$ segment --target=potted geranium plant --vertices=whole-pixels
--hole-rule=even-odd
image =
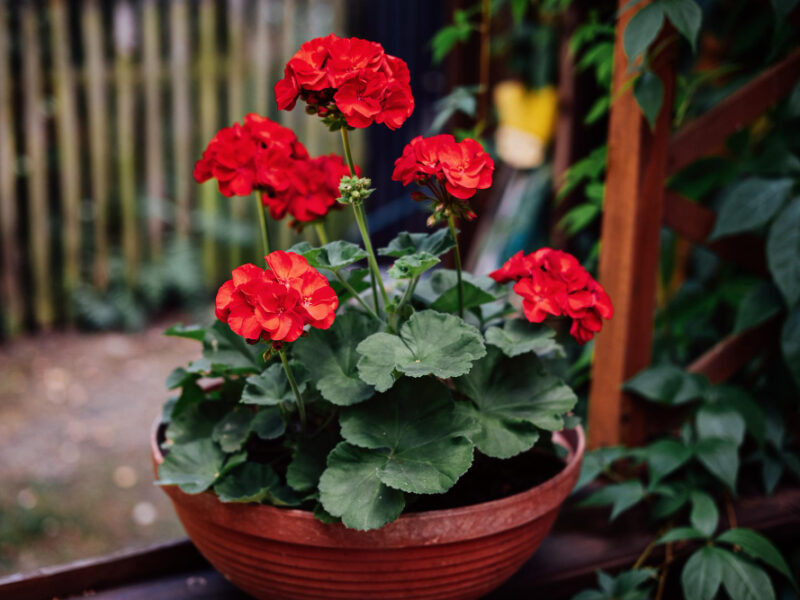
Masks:
[[[530,255],[517,254],[489,278],[461,272],[457,220],[475,218],[468,199],[491,185],[494,163],[477,141],[444,135],[413,138],[395,164],[394,179],[423,188],[412,197],[432,204],[429,226],[445,225],[431,233],[402,233],[377,253],[394,259],[385,282],[371,243],[363,207],[373,185],[352,162],[348,132],[377,122],[398,129],[414,109],[407,66],[374,42],[329,36],[304,43],[275,87],[279,109],[291,109],[299,98],[343,139],[344,156],[311,157],[290,130],[255,114],[217,133],[194,170],[198,181],[215,178],[223,195],[256,197],[266,260],[237,267],[215,297],[217,322],[209,328],[175,326],[167,333],[202,341],[204,357],[172,372],[167,385],[179,394],[168,402],[153,431],[152,450],[159,478],[196,546],[231,582],[261,598],[478,598],[507,579],[539,545],[576,480],[583,451],[581,427],[561,431],[576,400],[573,390],[546,369],[547,359],[562,350],[546,320],[571,319],[571,335],[584,344],[613,312],[607,295],[571,255],[545,247]],[[320,246],[304,242],[284,251],[269,246],[266,215],[277,220],[290,215],[294,227],[314,226]],[[332,208],[352,209],[364,245],[327,240],[323,222]],[[454,252],[456,270],[433,269],[448,252]],[[510,281],[522,302],[521,313],[508,302]]]

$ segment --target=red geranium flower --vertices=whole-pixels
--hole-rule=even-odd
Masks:
[[[427,186],[433,197],[418,193],[413,196],[415,200],[434,200],[434,212],[433,221],[451,215],[473,219],[476,215],[465,201],[473,196],[478,189],[485,189],[491,186],[494,167],[494,162],[478,142],[472,139],[467,139],[457,143],[451,134],[441,134],[429,138],[417,137],[411,140],[395,163],[392,179],[407,185],[413,182]]]
[[[579,263],[571,254],[549,248],[543,248],[527,256],[520,251],[514,255],[499,269],[491,273],[490,277],[500,283],[516,281],[513,290],[523,298],[523,313],[530,322],[542,322],[548,315],[569,317],[573,320],[570,332],[579,343],[583,344],[592,339],[602,328],[602,320],[613,318],[613,308],[610,298],[603,288]]]
[[[308,111],[323,117],[330,126],[364,128],[375,122],[385,124],[392,129],[398,128],[413,113],[414,101],[411,93],[409,72],[406,63],[397,57],[387,55],[380,44],[357,38],[341,38],[332,34],[305,42],[298,51],[286,64],[283,78],[274,85],[276,99],[279,110],[291,110],[299,97],[308,104]]]
[[[305,325],[326,330],[333,323],[338,305],[338,298],[325,277],[307,263],[305,258],[295,253],[276,251],[265,257],[270,269],[265,270],[251,264],[242,265],[233,271],[232,278],[221,286],[216,296],[216,315],[222,321],[228,324],[235,333],[254,343],[260,339],[269,340],[274,344],[293,341],[302,335]]]

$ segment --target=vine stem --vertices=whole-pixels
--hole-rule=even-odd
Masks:
[[[368,255],[368,260],[371,273],[371,282],[376,314],[379,308],[376,284],[380,291],[385,306],[388,304],[388,297],[380,273],[376,258],[369,235],[363,203],[359,201],[353,203],[354,214]],[[343,127],[340,129],[345,157],[351,176],[355,176],[356,172],[349,140],[349,135],[347,129]]]
[[[345,288],[373,318],[382,323],[382,320],[364,301],[358,293],[340,273],[337,269],[334,273],[339,281]]]
[[[262,241],[265,254],[270,254],[270,245],[269,236],[266,218],[266,208],[261,201],[259,196],[259,192],[255,192],[254,196],[256,203],[256,207],[259,217]]]
[[[279,352],[280,357],[291,388],[295,396],[297,403],[298,412],[301,421],[302,431],[305,432],[307,427],[306,413],[304,403],[286,355],[285,349],[282,348]]]
[[[319,221],[314,223],[314,227],[320,243],[322,245],[328,245],[328,237],[323,222]]]
[[[462,266],[456,226],[454,216],[450,213],[448,220],[450,230],[455,242],[454,255],[457,274],[457,286],[458,296],[459,316],[463,319],[464,307],[462,277]]]

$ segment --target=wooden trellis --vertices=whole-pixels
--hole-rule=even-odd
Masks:
[[[721,257],[757,273],[766,273],[765,244],[755,236],[743,234],[708,243],[707,239],[717,217],[714,212],[664,188],[666,179],[696,160],[722,151],[726,138],[751,123],[790,92],[800,78],[800,50],[795,51],[703,115],[672,133],[671,128],[675,75],[674,42],[659,54],[653,67],[665,87],[662,108],[652,132],[638,107],[630,85],[626,88],[628,61],[622,46],[622,33],[640,5],[626,10],[617,23],[614,56],[614,71],[608,142],[608,165],[602,230],[599,278],[615,302],[616,314],[597,338],[589,407],[589,447],[642,443],[648,434],[645,405],[622,390],[623,383],[650,364],[652,344],[661,226],[668,226],[690,243],[703,245]],[[775,319],[724,339],[692,363],[688,371],[705,374],[715,384],[729,378],[776,338],[777,330]],[[662,39],[666,39],[672,31],[662,31]],[[620,8],[631,3],[620,0]]]

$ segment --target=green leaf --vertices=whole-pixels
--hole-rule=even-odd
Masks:
[[[477,100],[476,96],[480,86],[474,85],[472,86],[458,86],[453,88],[452,92],[436,101],[435,107],[436,115],[428,131],[428,135],[440,133],[451,117],[460,112],[469,117],[474,117],[477,109]],[[427,234],[409,234],[414,235],[422,236]],[[439,231],[449,231],[447,228]]]
[[[782,210],[769,229],[766,246],[768,266],[776,284],[782,293],[789,308],[794,307],[800,300],[800,197],[794,199],[786,208]]]
[[[404,256],[421,252],[425,252],[435,256],[440,256],[453,249],[456,245],[449,228],[442,228],[431,234],[402,232],[389,242],[388,246],[378,249],[378,255],[390,256],[398,258]]]
[[[706,537],[711,537],[714,533],[718,525],[719,515],[716,505],[712,497],[708,493],[693,489],[690,493],[690,500],[691,504],[690,521],[693,527],[699,531]]]
[[[574,491],[579,489],[594,480],[616,461],[626,455],[626,449],[621,446],[601,448],[586,453],[582,462],[580,475],[575,487]]]
[[[746,391],[737,386],[729,384],[719,384],[709,388],[705,396],[709,402],[732,408],[740,414],[744,420],[747,431],[760,443],[764,443],[766,432],[766,418],[763,410]]]
[[[671,529],[661,536],[655,543],[658,544],[696,539],[701,539],[709,537],[694,527],[676,527]]]
[[[308,370],[323,398],[335,404],[343,406],[359,403],[371,397],[374,393],[374,388],[361,380],[358,375],[357,366],[359,355],[355,350],[358,344],[378,328],[373,318],[355,311],[348,311],[339,315],[328,330],[312,329],[307,336],[296,341],[293,346],[293,354]]]
[[[444,27],[437,32],[431,42],[433,50],[433,60],[438,65],[457,43],[466,41],[474,28],[466,21],[464,17],[459,17],[459,14],[465,14],[464,11],[457,11],[454,15],[455,19],[455,23]]]
[[[667,17],[675,27],[690,43],[693,52],[696,52],[696,46],[697,38],[702,22],[702,11],[698,5],[694,0],[659,0]]]
[[[766,538],[757,532],[750,529],[734,528],[719,535],[715,541],[727,543],[740,547],[743,552],[756,559],[762,561],[787,577],[796,590],[798,585],[789,566],[778,549]]]
[[[165,336],[180,337],[188,339],[191,339],[202,342],[205,338],[206,328],[196,324],[184,326],[180,322],[163,331]]]
[[[169,441],[176,444],[180,444],[203,438],[210,438],[215,426],[229,411],[230,406],[223,402],[213,401],[202,401],[187,406],[177,414],[173,414],[166,432],[166,436]]]
[[[638,57],[644,53],[655,39],[662,26],[664,18],[664,12],[660,3],[654,3],[643,7],[632,17],[625,28],[623,36],[623,47],[630,63],[634,63]]]
[[[681,581],[684,597],[694,600],[713,600],[716,596],[722,581],[723,561],[721,550],[711,546],[704,546],[693,553],[684,566],[681,575]]]
[[[689,373],[672,365],[657,365],[645,369],[624,384],[623,388],[653,401],[673,405],[682,404],[700,398],[708,387],[708,381],[701,375]]]
[[[760,568],[732,553],[718,548],[719,556],[722,563],[722,579],[723,585],[732,600],[775,600],[775,592],[768,575]]]
[[[735,492],[739,463],[738,448],[735,443],[727,439],[711,438],[706,438],[698,441],[695,447],[695,455],[708,471],[728,487],[731,491]]]
[[[277,505],[296,504],[297,500],[287,493],[277,474],[269,465],[250,462],[246,462],[231,470],[215,484],[214,490],[222,502],[260,502],[267,501]]]
[[[649,469],[651,485],[659,481],[671,473],[679,468],[691,458],[692,454],[691,450],[679,441],[674,439],[662,439],[653,443],[642,449],[641,453],[647,461]]]
[[[252,421],[251,426],[251,430],[260,438],[266,440],[276,439],[285,433],[285,423],[279,407],[275,406],[267,406],[259,409]]]
[[[217,321],[206,331],[203,343],[203,355],[210,363],[212,367],[220,368],[226,371],[245,373],[262,371],[264,363],[259,346],[255,344],[251,345],[246,343],[244,339],[236,334],[224,323]]]
[[[376,529],[397,518],[405,506],[404,492],[388,487],[379,479],[378,474],[387,461],[386,456],[379,452],[354,446],[346,442],[340,442],[328,456],[326,468],[319,480],[320,501],[324,509],[333,516],[340,517],[347,527],[362,530]]]
[[[522,319],[509,319],[504,322],[503,328],[495,327],[488,328],[485,335],[486,342],[501,349],[506,356],[513,357],[521,354],[533,352],[540,356],[552,353],[559,356],[563,356],[563,348],[555,340],[555,330],[543,324],[535,324]]]
[[[338,436],[324,432],[314,437],[301,439],[293,454],[292,460],[287,468],[286,477],[287,482],[295,491],[305,493],[314,491],[318,485],[320,477],[325,469],[328,455],[338,441]]]
[[[712,403],[701,406],[696,415],[695,422],[698,435],[701,439],[708,438],[717,438],[730,440],[738,446],[743,443],[746,425],[743,417],[735,408],[727,406],[721,403]]]
[[[313,247],[307,242],[300,242],[288,250],[301,255],[308,261],[309,265],[317,269],[324,269],[332,271],[337,271],[358,261],[365,260],[368,256],[367,252],[357,245],[346,241],[337,240],[320,247]]]
[[[422,280],[416,288],[415,297],[422,300],[436,310],[443,312],[454,312],[448,308],[457,303],[457,271],[449,269],[437,269],[431,276]],[[467,272],[463,272],[463,285],[466,309],[495,300],[506,297],[508,289],[504,286],[500,286],[489,277],[481,276],[475,276]]]
[[[212,432],[212,439],[219,444],[223,451],[227,453],[238,451],[246,441],[250,434],[254,413],[246,407],[238,406],[226,414],[215,426]]]
[[[591,224],[601,213],[601,208],[595,204],[587,203],[576,206],[568,211],[559,222],[558,227],[563,228],[568,236],[573,236]]]
[[[727,190],[723,198],[714,227],[708,240],[715,240],[725,236],[757,229],[769,222],[779,211],[788,198],[793,182],[791,178],[775,179],[748,178],[739,182]]]
[[[217,479],[223,466],[225,455],[219,447],[209,438],[202,438],[182,444],[173,445],[158,470],[159,478],[158,485],[178,485],[182,491],[188,494],[198,494],[209,488]]]
[[[495,301],[495,297],[467,280],[462,282],[463,300],[463,308],[467,310]],[[456,284],[438,297],[430,306],[434,310],[441,312],[453,313],[457,312],[459,307],[458,298],[458,286]]]
[[[244,404],[267,405],[277,405],[283,402],[293,403],[296,401],[281,363],[273,363],[260,374],[248,377],[240,400]],[[295,374],[300,393],[305,391],[307,384],[306,378],[298,377],[303,371],[297,370]]]
[[[413,314],[409,320],[401,326],[399,336],[386,333],[375,333],[358,344],[356,350],[361,356],[358,362],[358,370],[360,378],[381,392],[388,390],[394,384],[394,370],[412,377],[420,377],[431,374],[441,378],[455,377],[468,372],[475,360],[485,355],[486,351],[479,331],[456,316],[438,313],[432,310],[425,310]]]
[[[647,120],[651,129],[655,128],[656,120],[663,104],[663,85],[660,78],[654,72],[649,69],[645,69],[635,80],[633,88],[633,93],[636,100]]]
[[[781,347],[784,360],[791,373],[798,388],[800,388],[800,306],[797,306],[791,313],[783,325],[781,335]]]
[[[461,412],[477,422],[478,429],[470,435],[470,440],[486,455],[499,458],[508,458],[532,447],[539,435],[537,428],[553,431],[563,429],[563,416],[574,407],[577,398],[572,390],[557,377],[547,374],[535,355],[527,354],[512,358],[506,357],[499,349],[491,347],[485,357],[475,363],[471,371],[453,382],[457,390],[473,402],[461,404]]]
[[[772,0],[772,4],[777,16],[782,19],[788,16],[794,9],[797,4],[798,0]]]
[[[747,293],[738,306],[734,330],[734,334],[761,324],[781,312],[783,305],[780,292],[772,282],[761,282]]]
[[[607,485],[592,494],[580,503],[581,506],[597,506],[611,504],[612,510],[610,518],[612,521],[623,512],[645,498],[645,489],[639,481],[635,480],[630,480],[620,483]]]
[[[422,251],[411,254],[398,257],[388,271],[389,276],[396,280],[405,279],[409,279],[417,277],[440,262],[437,257],[427,252]]]
[[[458,418],[455,405],[446,386],[430,378],[415,381],[402,378],[391,391],[378,396],[366,403],[344,410],[340,416],[341,434],[348,443],[373,450],[386,458],[378,470],[378,478],[386,485],[403,491],[420,494],[442,493],[448,490],[472,464],[473,446],[463,435],[468,432],[469,424]]]

